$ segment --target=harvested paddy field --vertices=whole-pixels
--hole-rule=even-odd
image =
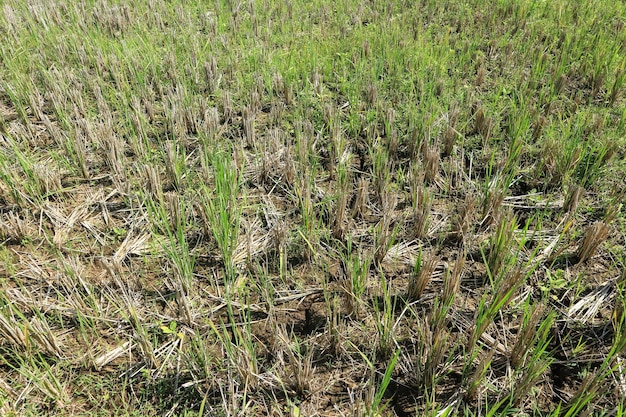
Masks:
[[[625,120],[626,6],[620,1],[326,1],[105,1],[31,0],[1,2],[0,24],[0,414],[8,416],[459,416],[624,416],[626,406],[626,208]]]

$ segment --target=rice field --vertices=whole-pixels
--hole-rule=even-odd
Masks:
[[[13,416],[517,416],[626,416],[626,210],[623,205],[626,189],[626,4],[607,0],[390,1],[149,0],[32,0],[0,2],[0,415]]]

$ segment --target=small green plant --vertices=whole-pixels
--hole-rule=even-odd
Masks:
[[[355,317],[359,317],[362,311],[364,301],[363,297],[366,293],[368,280],[372,261],[367,253],[358,253],[353,247],[352,239],[348,238],[347,245],[347,253],[344,260],[345,280],[344,289],[346,290],[348,310],[349,314],[355,315]]]
[[[373,417],[380,416],[386,408],[387,405],[383,402],[387,389],[392,380],[392,376],[398,361],[401,351],[397,350],[393,356],[389,359],[385,369],[385,372],[379,382],[378,373],[373,362],[362,352],[357,349],[358,352],[370,368],[369,386],[364,403],[365,408],[364,415]],[[363,412],[360,410],[355,410],[360,414]]]
[[[232,307],[232,303],[229,303],[228,312],[230,319],[230,323],[235,325],[231,327],[232,335],[227,324],[222,323],[219,328],[213,323],[209,323],[212,329],[226,355],[231,366],[237,373],[237,378],[241,381],[244,386],[244,391],[253,390],[259,385],[259,364],[256,343],[255,345],[249,325],[240,328],[237,324],[237,320]]]
[[[525,305],[524,318],[521,323],[517,338],[510,355],[511,366],[516,369],[517,379],[511,394],[511,402],[512,406],[518,406],[531,390],[543,376],[545,372],[554,360],[550,354],[549,347],[552,336],[552,328],[554,324],[554,313],[545,314],[543,305],[539,304],[533,306]]]
[[[526,275],[520,266],[503,276],[494,282],[493,292],[489,295],[483,295],[478,306],[475,317],[475,324],[469,336],[468,343],[468,350],[472,351],[480,338],[486,330],[492,323],[497,314],[507,305],[520,285],[524,282]]]
[[[500,221],[494,233],[490,239],[486,265],[488,269],[488,274],[492,277],[499,277],[502,272],[506,272],[510,269],[510,265],[515,259],[515,252],[512,250],[516,247],[514,237],[515,232],[518,228],[516,217],[503,217]]]
[[[389,357],[396,344],[396,334],[395,306],[395,298],[392,300],[388,283],[384,276],[381,276],[382,298],[382,307],[377,300],[374,304],[375,311],[374,320],[378,335],[377,344],[377,353],[380,357],[385,359]]]
[[[239,202],[240,178],[227,153],[218,151],[211,153],[206,147],[204,151],[205,170],[212,173],[212,177],[215,184],[214,189],[210,189],[206,184],[202,184],[200,197],[206,220],[221,254],[226,280],[232,283],[236,276],[236,267],[233,259],[234,253],[238,243],[241,211]]]

